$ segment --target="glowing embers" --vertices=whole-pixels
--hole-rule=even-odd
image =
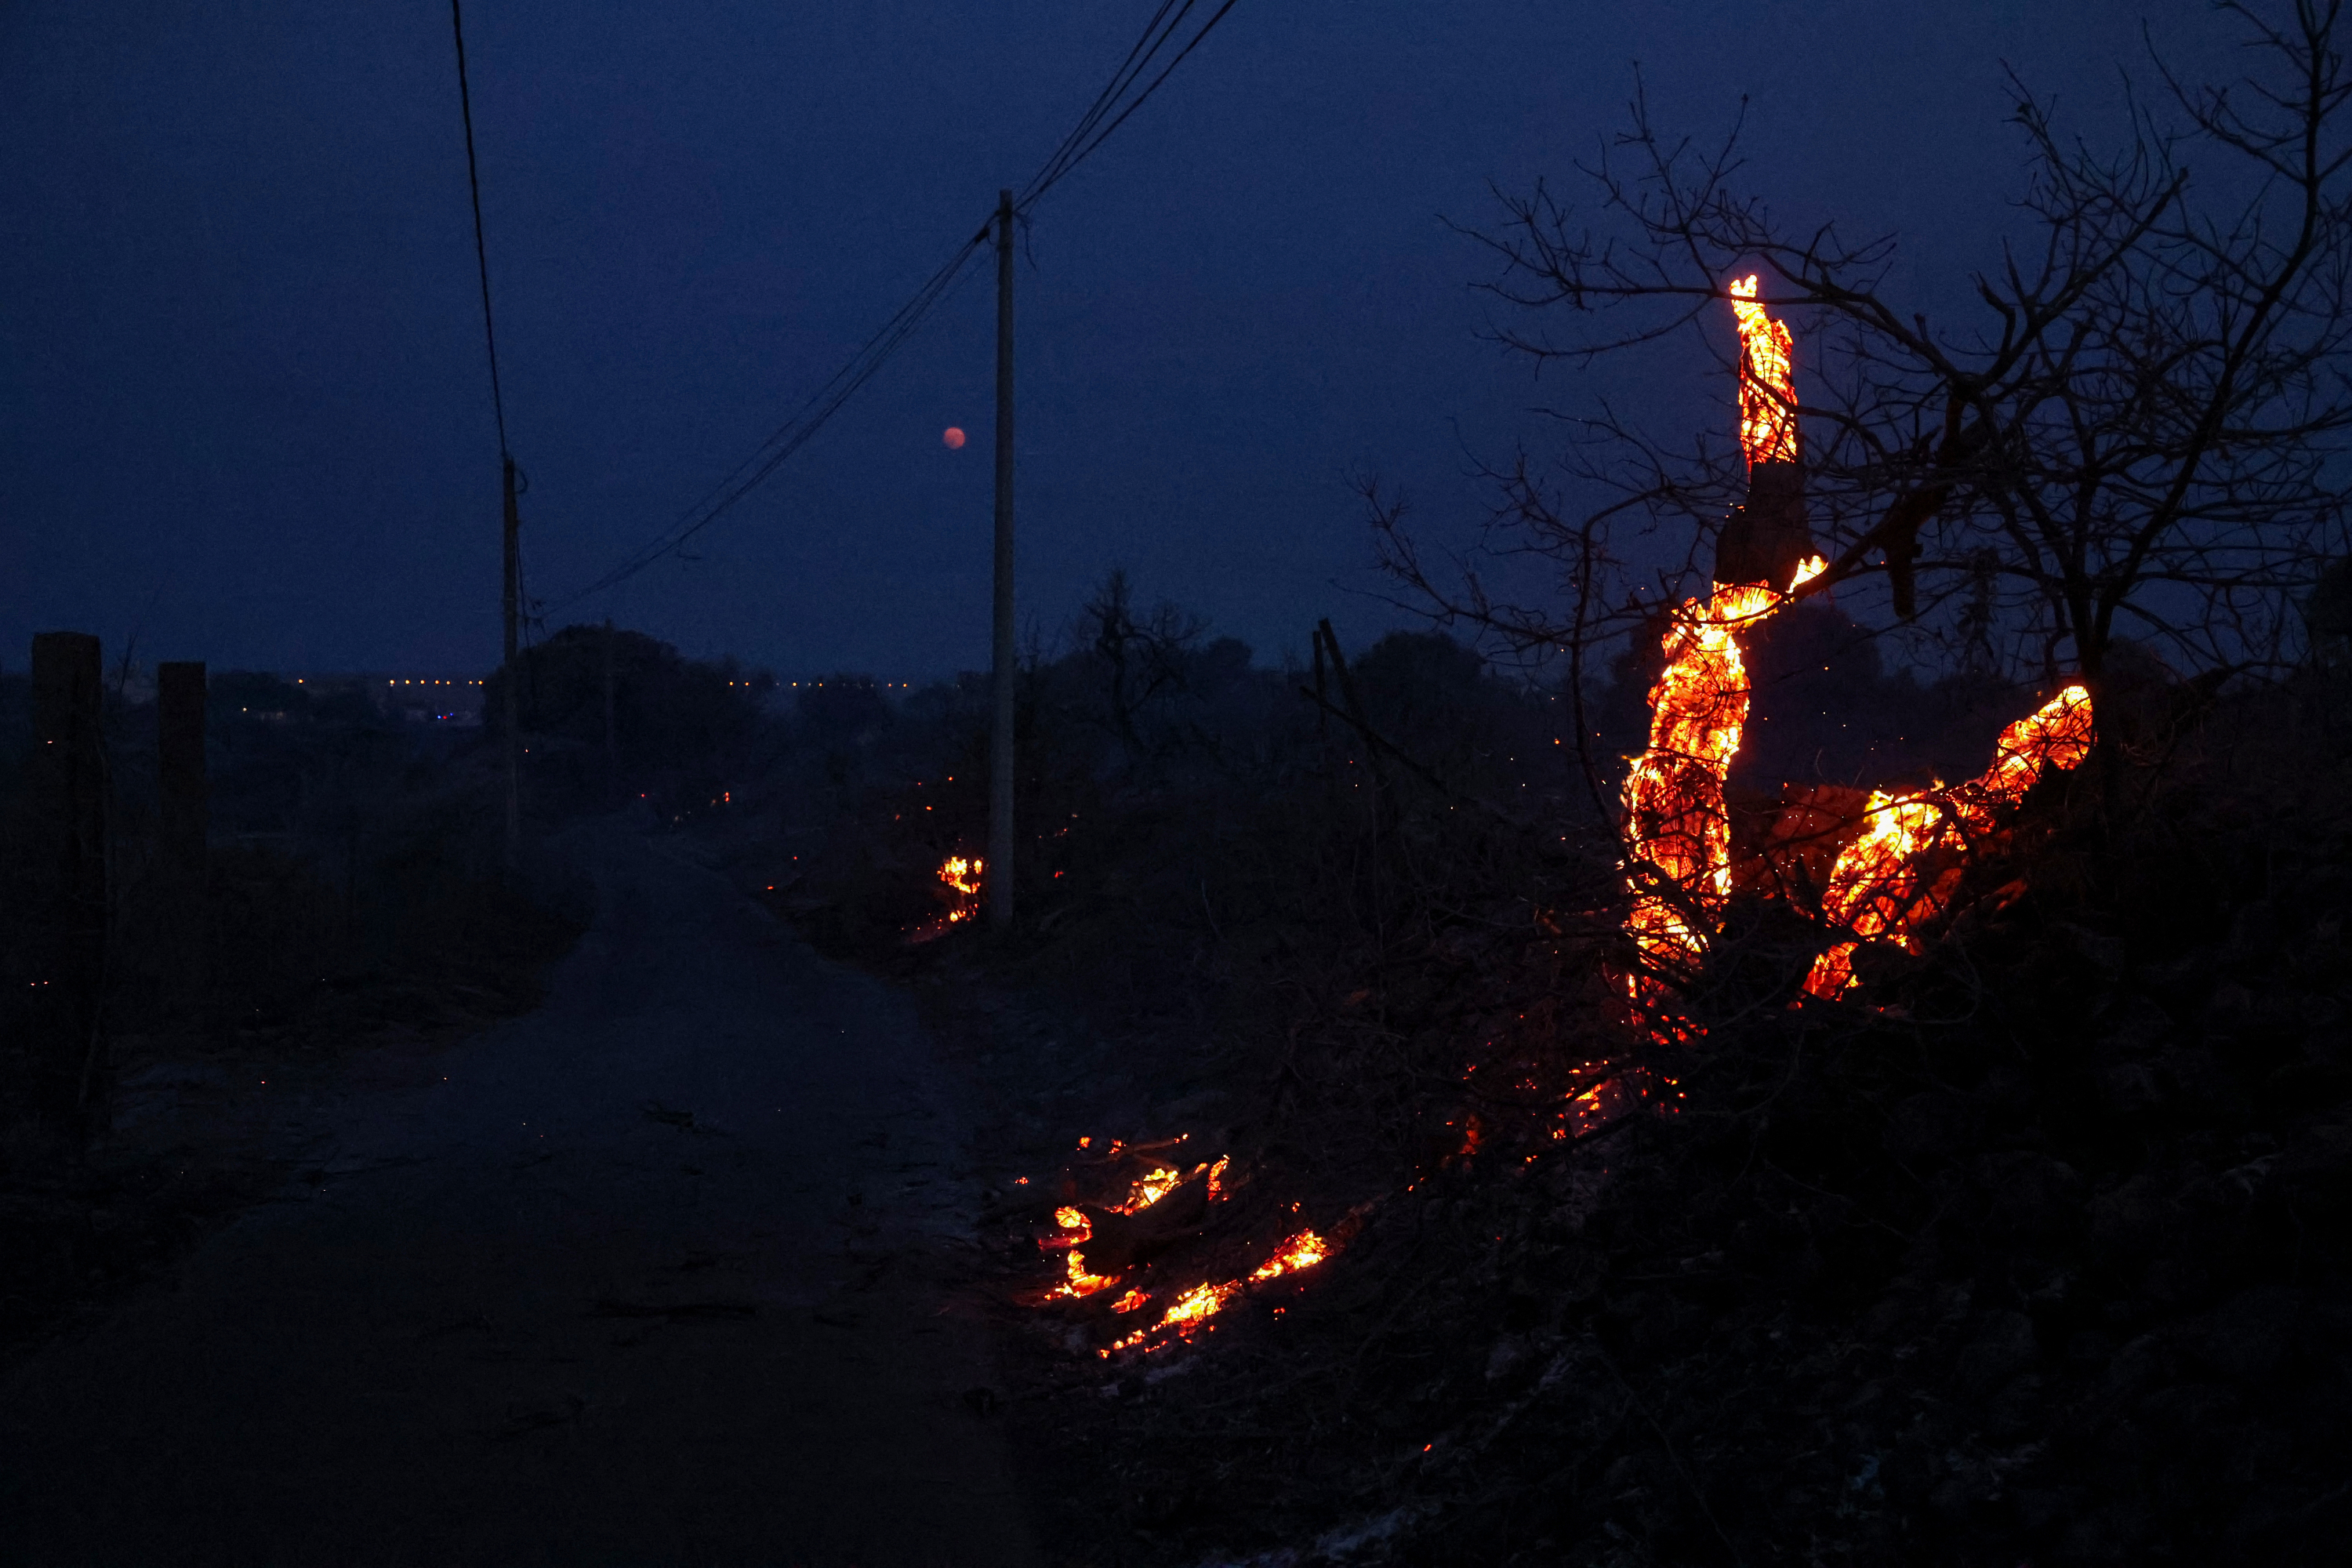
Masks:
[[[1739,381],[1740,439],[1748,465],[1797,461],[1799,452],[1791,335],[1786,324],[1773,320],[1756,298],[1759,278],[1753,274],[1727,286],[1742,347],[1742,364]]]
[[[2035,713],[2007,726],[1996,742],[1996,760],[1991,769],[1958,793],[1956,802],[1964,817],[1975,825],[1990,818],[1980,816],[1992,805],[2011,805],[2021,799],[2046,766],[2070,772],[2088,757],[2096,737],[2089,691],[2079,684],[2067,687]]]
[[[1693,599],[1677,607],[1664,642],[1665,665],[1649,694],[1653,715],[1648,749],[1633,763],[1623,789],[1633,909],[1626,925],[1643,963],[1628,980],[1629,994],[1636,1002],[1656,996],[1664,976],[1686,974],[1701,956],[1715,917],[1729,891],[1731,832],[1723,795],[1724,780],[1740,746],[1750,691],[1738,641],[1739,633],[1788,602],[1788,595],[1759,584],[1718,587],[1706,600]],[[1797,569],[1790,593],[1826,567],[1818,555]]]
[[[1153,1204],[1171,1191],[1184,1179],[1174,1168],[1162,1166],[1154,1168],[1136,1182],[1126,1203],[1112,1206],[1115,1213],[1132,1214]],[[1194,1171],[1197,1175],[1203,1167]]]
[[[1109,1255],[1116,1261],[1101,1274],[1091,1272],[1082,1248],[1096,1240],[1095,1222],[1078,1206],[1065,1204],[1054,1212],[1058,1233],[1042,1239],[1040,1245],[1048,1249],[1066,1249],[1064,1279],[1045,1298],[1081,1299],[1114,1287],[1128,1269],[1137,1237],[1112,1236]],[[1188,1173],[1171,1166],[1155,1165],[1134,1182],[1121,1202],[1096,1205],[1108,1224],[1110,1216],[1135,1217],[1196,1180],[1202,1184],[1193,1195],[1198,1206],[1174,1220],[1180,1228],[1197,1222],[1198,1211],[1225,1196],[1221,1182],[1231,1163],[1226,1156],[1213,1162],[1196,1163]],[[1148,1293],[1130,1289],[1112,1307],[1121,1312],[1136,1310],[1149,1300]],[[1115,1158],[1124,1146],[1114,1141],[1109,1151]],[[1092,1142],[1081,1140],[1081,1149]]]
[[[982,858],[955,856],[946,859],[938,871],[939,879],[953,897],[945,913],[945,920],[950,924],[960,923],[973,917],[979,910],[984,864]]]
[[[1116,1285],[1117,1275],[1094,1275],[1087,1271],[1083,1254],[1076,1248],[1092,1238],[1092,1224],[1078,1208],[1065,1205],[1055,1210],[1055,1219],[1063,1234],[1047,1239],[1043,1245],[1067,1248],[1066,1262],[1066,1278],[1053,1294],[1076,1299],[1089,1296]]]
[[[920,945],[939,939],[953,927],[974,920],[981,911],[984,878],[984,861],[979,858],[958,855],[946,858],[936,872],[934,892],[941,906],[939,913],[908,931],[904,940],[909,945]]]
[[[1194,1163],[1190,1169],[1137,1159],[1142,1152],[1115,1142],[1108,1146],[1108,1159],[1135,1161],[1117,1201],[1068,1203],[1055,1210],[1055,1232],[1039,1239],[1046,1249],[1066,1249],[1063,1280],[1031,1301],[1036,1305],[1083,1301],[1116,1290],[1086,1309],[1125,1316],[1165,1301],[1152,1316],[1097,1351],[1103,1358],[1129,1350],[1152,1351],[1191,1340],[1207,1321],[1249,1289],[1315,1267],[1335,1252],[1338,1243],[1310,1229],[1294,1232],[1248,1273],[1238,1279],[1206,1280],[1169,1295],[1152,1290],[1160,1254],[1202,1237],[1210,1205],[1228,1200],[1229,1158]],[[1360,1209],[1340,1223],[1343,1239],[1361,1215]],[[1145,1148],[1161,1151],[1188,1141],[1180,1139]],[[1087,1253],[1098,1250],[1102,1255],[1090,1264]]]
[[[1823,897],[1823,919],[1859,940],[1841,942],[1819,958],[1803,988],[1814,997],[1833,998],[1857,984],[1850,963],[1858,941],[1891,940],[1916,952],[1918,928],[1945,910],[1961,879],[1969,842],[1997,826],[1997,810],[2020,802],[2045,766],[2071,772],[2089,754],[2095,737],[2093,709],[2086,688],[2069,686],[2036,712],[2006,727],[1996,742],[1994,764],[1985,774],[1956,787],[1898,799],[1874,791],[1862,835],[1839,854]]]
[[[1159,1322],[1125,1336],[1097,1352],[1101,1358],[1158,1340],[1151,1349],[1180,1340],[1189,1341],[1209,1319],[1251,1285],[1262,1283],[1318,1265],[1330,1255],[1330,1244],[1309,1229],[1287,1238],[1268,1259],[1243,1279],[1202,1283],[1184,1292],[1172,1302]]]

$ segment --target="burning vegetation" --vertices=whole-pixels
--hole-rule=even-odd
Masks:
[[[1627,927],[1644,963],[1628,984],[1636,1001],[1653,1000],[1667,988],[1669,977],[1689,973],[1704,955],[1706,929],[1730,892],[1731,826],[1724,798],[1724,782],[1740,744],[1751,695],[1738,642],[1741,633],[1786,602],[1789,596],[1759,584],[1738,584],[1678,607],[1665,642],[1666,666],[1649,693],[1653,711],[1649,746],[1633,763],[1623,788],[1633,905]],[[1822,567],[1817,557],[1801,568],[1790,592]]]
[[[1924,794],[1899,798],[1873,791],[1860,833],[1839,855],[1822,898],[1823,914],[1832,926],[1853,931],[1854,940],[1835,944],[1817,961],[1805,984],[1808,995],[1833,999],[1856,984],[1850,963],[1858,942],[1891,940],[1915,954],[1921,951],[1920,932],[1948,907],[1962,879],[1967,853],[1999,829],[2000,809],[2016,805],[2046,769],[2071,771],[2089,756],[2094,738],[2091,699],[2085,688],[2073,684],[2032,715],[2006,728],[1996,744],[1996,763],[1984,775],[1953,790],[1935,786]]]
[[[1244,1277],[1176,1286],[1160,1259],[1210,1228],[1212,1209],[1226,1202],[1230,1155],[1180,1168],[1155,1163],[1127,1179],[1123,1195],[1093,1203],[1066,1202],[1053,1209],[1054,1231],[1038,1238],[1041,1248],[1064,1251],[1064,1279],[1033,1299],[1037,1307],[1079,1301],[1127,1286],[1106,1308],[1113,1315],[1135,1312],[1163,1298],[1169,1302],[1157,1321],[1118,1334],[1094,1352],[1103,1360],[1129,1351],[1157,1351],[1191,1341],[1212,1317],[1244,1290],[1317,1265],[1328,1257],[1333,1246],[1310,1229],[1293,1233]],[[1181,1137],[1136,1152],[1115,1140],[1097,1162],[1090,1183],[1075,1171],[1064,1180],[1068,1194],[1189,1140]],[[1099,1263],[1090,1265],[1081,1248],[1094,1246]],[[1101,1245],[1096,1242],[1097,1224],[1106,1229]],[[1081,1139],[1081,1153],[1093,1143]]]
[[[953,927],[973,921],[982,910],[984,860],[959,853],[948,857],[938,865],[934,895],[939,907],[934,914],[909,929],[904,937],[909,947],[937,940]]]
[[[1559,305],[1706,296],[1739,455],[1633,448],[1647,520],[1691,527],[1689,572],[1657,594],[1522,472],[1502,473],[1503,513],[1576,596],[1564,610],[1518,610],[1432,582],[1392,519],[1375,518],[1399,579],[1500,648],[1570,662],[1514,684],[1439,634],[1399,634],[1354,655],[1319,626],[1309,668],[1268,671],[1174,610],[1139,615],[1122,579],[1029,679],[1021,927],[1003,943],[897,944],[935,866],[977,832],[981,806],[884,784],[842,842],[905,897],[868,928],[971,1052],[997,1175],[985,1234],[1013,1353],[1009,1403],[1054,1549],[1072,1568],[1245,1561],[1632,1568],[1721,1560],[1798,1565],[2325,1562],[2340,1552],[2351,1429],[2352,1166],[2352,777],[2335,744],[2347,699],[2340,640],[2267,687],[2223,685],[2230,658],[2124,643],[2139,568],[2057,516],[2047,474],[2092,482],[2027,393],[2084,407],[2070,360],[1858,388],[1807,347],[1817,311],[1899,358],[1902,312],[1858,319],[1803,244],[1750,246],[1763,212],[1720,203],[1640,126],[1628,153],[1688,201],[1628,208],[1653,234],[1657,284],[1535,202],[1496,242],[1528,300]],[[2023,332],[2155,295],[2064,296],[2017,279],[1989,285]],[[2105,174],[2046,163],[2053,233],[2102,206],[2083,193]],[[1883,664],[1887,628],[1948,638],[1932,675]],[[2035,557],[1986,522],[2006,503],[2057,542]],[[972,750],[945,731],[921,776],[972,773]],[[2189,596],[2221,579],[2179,550],[2160,571]],[[2147,414],[2124,408],[2072,430],[2095,445]],[[2127,458],[2176,474],[2169,426]],[[2186,478],[2223,542],[2241,516]]]
[[[2000,732],[1989,771],[1961,784],[1860,793],[1843,811],[1791,789],[1776,809],[1809,813],[1804,837],[1741,832],[1727,795],[1754,700],[1742,639],[1801,599],[1829,564],[1817,552],[1792,562],[1780,581],[1723,581],[1669,614],[1658,676],[1647,687],[1647,745],[1629,761],[1620,796],[1619,900],[1594,884],[1542,904],[1617,910],[1618,938],[1590,918],[1538,913],[1536,964],[1484,970],[1484,996],[1437,1026],[1426,1046],[1456,1057],[1458,1090],[1402,1168],[1345,1135],[1314,1157],[1257,1133],[1255,1157],[1176,1158],[1192,1134],[1132,1147],[1085,1139],[1055,1184],[1048,1224],[1042,1195],[1011,1203],[1008,1215],[1034,1215],[1028,1240],[1061,1259],[1053,1282],[1021,1298],[1055,1329],[1057,1352],[1116,1375],[1101,1391],[1133,1400],[1174,1369],[1207,1379],[1200,1339],[1250,1303],[1225,1351],[1240,1368],[1278,1354],[1271,1336],[1360,1320],[1364,1300],[1344,1274],[1315,1274],[1347,1247],[1369,1282],[1399,1268],[1400,1226],[1425,1226],[1432,1202],[1496,1213],[1496,1184],[1537,1183],[1581,1227],[1643,1144],[1610,1134],[1667,1111],[1713,1104],[1723,1063],[1744,1059],[1753,987],[1727,998],[1726,982],[1751,964],[1753,907],[1777,905],[1803,928],[1801,963],[1782,957],[1768,994],[1809,1020],[1855,993],[1868,1005],[1831,1027],[1850,1033],[1902,1001],[1863,984],[1853,956],[1864,945],[1909,961],[1933,960],[1940,924],[1971,905],[2007,910],[2025,896],[2015,867],[2021,807],[2036,784],[2079,768],[2095,742],[2088,690],[2076,684]],[[1804,538],[1790,332],[1755,302],[1752,278],[1730,290],[1743,346],[1739,428],[1750,466],[1746,560],[1769,559]],[[1489,1382],[1536,1372],[1538,1390],[1606,1364],[1536,1345],[1561,1342],[1507,1328],[1490,1354]],[[1424,1489],[1499,1436],[1473,1426],[1433,1436],[1387,1485]],[[1376,825],[1393,810],[1400,776],[1378,766],[1385,742],[1358,709],[1348,715],[1368,755],[1361,779]],[[1523,1216],[1475,1220],[1504,1251],[1528,1243]],[[1345,1215],[1334,1227],[1297,1229],[1295,1191]],[[1361,1034],[1349,1016],[1363,990],[1324,1025],[1327,1051]],[[1300,1111],[1276,1098],[1271,1126],[1297,1127]],[[1140,1382],[1118,1369],[1145,1361],[1160,1369]],[[1237,1151],[1252,1142],[1230,1128],[1212,1136]],[[1988,900],[1980,871],[2008,877]],[[1582,1284],[1561,1293],[1567,1305],[1592,1299]],[[1444,1337],[1443,1318],[1421,1314],[1425,1331]]]
[[[982,889],[983,859],[959,856],[951,856],[940,866],[939,879],[949,896],[948,906],[941,918],[949,925],[961,923],[974,917],[979,910]]]
[[[1511,699],[1395,648],[1349,664],[1367,729],[1448,773],[1444,793],[1339,721],[1275,731],[1286,769],[1235,787],[1179,750],[1124,775],[1064,763],[1036,780],[1039,858],[1013,942],[899,944],[898,919],[877,919],[869,956],[907,974],[972,1064],[991,1194],[984,1243],[1009,1335],[1003,1398],[1052,1549],[1069,1565],[1188,1565],[1369,1538],[1359,1562],[1620,1564],[1715,1560],[1726,1533],[1749,1563],[1953,1561],[2107,1562],[2083,1542],[2207,1541],[2261,1527],[2237,1452],[2280,1452],[2274,1495],[2307,1505],[2330,1447],[2284,1435],[2335,1421],[2314,1311],[2342,1263],[2289,1219],[2352,1212],[2331,1142],[2342,1047],[2320,1019],[2352,985],[2352,958],[2317,912],[2352,894],[2334,851],[2292,865],[2263,851],[2263,798],[2295,770],[2281,713],[2210,714],[2168,741],[2174,769],[2112,870],[2101,868],[2089,712],[2077,691],[2045,705],[1987,692],[1988,718],[1913,784],[1802,796],[1818,816],[1804,844],[1771,837],[1801,797],[1759,811],[1730,751],[1694,900],[1632,881],[1633,849],[1579,824],[1573,769],[1480,777],[1479,757],[1557,764],[1558,705]],[[1638,897],[1689,910],[1653,1005],[1689,1027],[1663,1040],[1626,1012]],[[1040,731],[1076,751],[1091,729],[1040,696]],[[923,899],[953,842],[899,850]],[[1787,722],[1768,683],[1748,692],[1748,725]],[[2207,1476],[2170,1480],[2170,1456],[2211,1448]],[[978,794],[957,803],[940,834],[977,831]],[[1527,797],[1526,829],[1471,803]],[[2108,726],[2146,715],[2154,699],[2115,698]],[[1830,953],[1850,983],[1807,989]],[[1464,713],[1487,739],[1447,752]],[[1052,775],[1116,781],[1058,795]],[[905,798],[881,793],[877,842]],[[2126,753],[2125,794],[2149,787]]]

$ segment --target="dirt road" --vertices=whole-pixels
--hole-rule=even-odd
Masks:
[[[289,1110],[282,1137],[309,1153],[287,1193],[204,1243],[175,1283],[133,1302],[100,1330],[38,1354],[0,1385],[0,1561],[12,1564],[805,1564],[809,1568],[990,1568],[1034,1561],[986,1405],[982,1340],[946,1279],[975,1200],[959,1168],[958,1130],[908,1005],[881,984],[822,963],[723,883],[656,841],[606,839],[585,850],[598,879],[599,915],[539,1010],[438,1057],[439,1082],[342,1089]]]

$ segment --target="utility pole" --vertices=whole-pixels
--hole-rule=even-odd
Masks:
[[[621,787],[618,763],[615,714],[615,632],[612,618],[608,616],[604,622],[603,681],[604,732],[608,783],[607,793],[611,805],[618,805]]]
[[[504,560],[502,700],[506,768],[505,860],[509,872],[519,864],[520,816],[520,750],[518,688],[520,675],[517,660],[518,647],[520,579],[519,517],[515,463],[509,456],[503,458],[503,556]]]
[[[1013,437],[1013,210],[1012,191],[1001,190],[997,214],[998,312],[996,374],[992,648],[993,722],[992,731],[989,848],[984,878],[990,925],[998,931],[1009,931],[1014,915],[1014,836],[1013,820],[1015,688]]]

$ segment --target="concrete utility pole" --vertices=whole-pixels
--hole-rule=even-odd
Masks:
[[[170,982],[174,1005],[193,1013],[202,1009],[208,971],[208,791],[205,752],[207,673],[205,662],[163,662],[156,666],[157,695],[158,796],[162,878],[168,909]]]
[[[37,1058],[37,1114],[49,1129],[81,1142],[101,1124],[107,1086],[100,1015],[109,925],[100,644],[95,636],[57,631],[35,636],[32,646],[34,752],[28,771],[35,825],[34,893],[42,916],[35,926],[37,965],[29,1004]]]
[[[518,866],[520,832],[519,782],[520,766],[518,641],[520,582],[519,517],[516,486],[516,468],[510,456],[503,459],[503,557],[504,561],[502,698],[506,767],[505,859],[509,871]]]
[[[990,834],[984,880],[990,925],[1000,931],[1010,929],[1014,914],[1014,818],[1013,812],[1015,690],[1014,556],[1013,210],[1012,191],[1001,190],[997,215],[998,311],[996,376],[992,650],[993,718],[991,748]]]

